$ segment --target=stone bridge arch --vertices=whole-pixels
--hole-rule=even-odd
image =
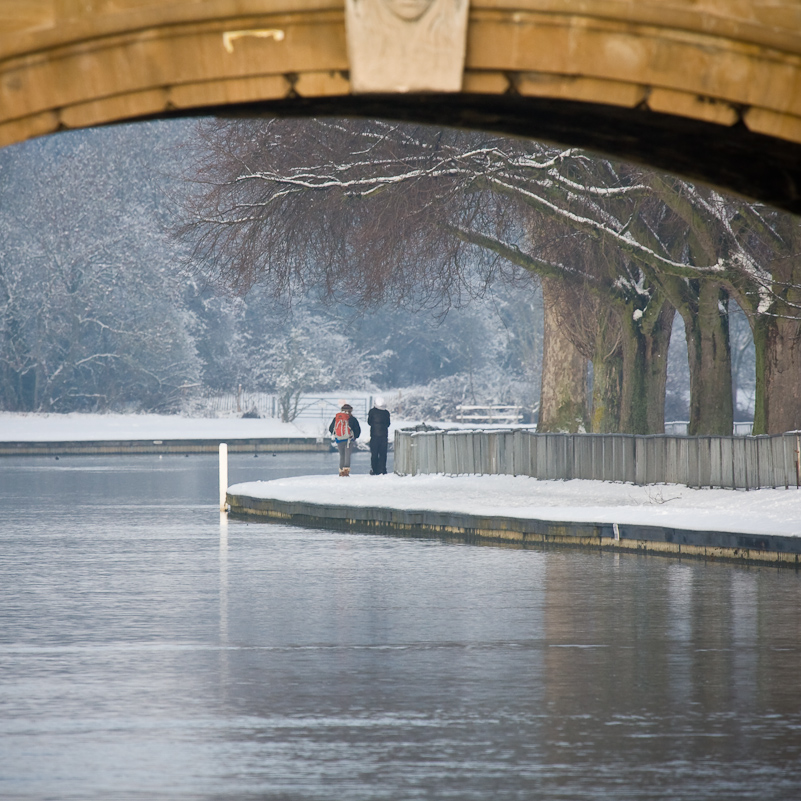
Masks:
[[[801,213],[801,0],[473,0],[469,12],[462,90],[454,93],[357,95],[351,89],[343,0],[0,0],[0,146],[57,131],[143,118],[211,112],[221,114],[359,114],[490,129],[587,147],[698,178]]]

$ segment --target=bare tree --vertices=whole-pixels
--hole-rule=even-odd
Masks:
[[[511,280],[518,274],[509,265],[552,279],[585,281],[579,271],[562,263],[532,256],[532,242],[544,252],[551,237],[545,216],[486,181],[487,172],[513,169],[541,174],[545,186],[553,182],[547,173],[562,156],[561,151],[539,147],[540,164],[524,146],[509,153],[509,141],[477,136],[467,143],[463,134],[376,124],[315,123],[269,124],[253,133],[251,124],[213,124],[203,130],[207,156],[198,175],[202,185],[183,231],[194,241],[194,257],[209,267],[219,281],[240,292],[259,280],[290,302],[296,293],[317,286],[331,299],[370,304],[389,298],[398,303],[445,308],[480,293],[498,276]],[[586,382],[586,364],[575,350],[568,331],[549,331],[540,414],[542,430],[584,427],[587,423],[586,404],[579,395]],[[552,409],[559,397],[578,399],[578,406],[571,411]],[[563,369],[568,362],[576,366],[572,372]]]

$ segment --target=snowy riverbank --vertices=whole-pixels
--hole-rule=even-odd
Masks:
[[[766,489],[748,492],[727,490],[693,489],[676,485],[639,486],[585,481],[540,481],[531,478],[504,476],[420,476],[412,477],[352,475],[347,484],[347,504],[354,506],[439,511],[560,521],[655,525],[687,529],[801,536],[801,490]],[[184,439],[210,440],[323,436],[328,422],[317,419],[302,419],[290,424],[275,419],[193,418],[172,415],[16,414],[0,412],[0,441],[35,442]],[[236,485],[236,493],[280,500],[335,504],[343,502],[343,480],[336,476],[314,476]],[[408,421],[397,421],[396,426],[409,425]]]
[[[298,437],[328,437],[328,426],[332,417],[302,417],[291,423],[284,423],[275,418],[209,417],[190,417],[178,415],[138,414],[24,414],[0,412],[0,442],[69,442],[119,440],[192,440],[260,439]],[[396,428],[415,425],[419,422],[393,418],[389,433],[391,440]],[[438,423],[441,428],[469,428],[468,424]],[[362,442],[369,440],[369,430],[362,418]]]
[[[314,419],[288,423],[275,419],[246,419],[230,417],[212,418],[193,418],[176,415],[72,414],[24,414],[0,413],[0,442],[55,442],[78,441],[184,439],[217,440],[255,438],[312,437],[321,436],[324,428],[323,421]]]
[[[347,480],[333,475],[300,477],[239,484],[229,487],[229,493],[249,497],[321,504],[345,504],[349,506],[444,512],[553,521],[632,524],[704,531],[708,530],[744,533],[801,536],[801,490],[767,489],[752,491],[696,489],[675,485],[638,486],[579,480],[565,481],[544,481],[526,477],[498,476],[449,476],[437,475],[408,477],[353,475]]]

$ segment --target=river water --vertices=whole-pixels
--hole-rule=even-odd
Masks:
[[[792,799],[801,798],[801,581],[797,572],[625,555],[476,546],[442,541],[221,520],[217,508],[217,459],[211,456],[8,458],[0,462],[0,797],[11,799]],[[336,455],[231,456],[230,482],[336,470]],[[367,459],[359,453],[353,472],[367,472]]]

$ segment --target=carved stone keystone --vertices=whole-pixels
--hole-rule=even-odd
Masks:
[[[346,0],[346,27],[352,92],[360,93],[435,91],[440,92],[457,92],[461,90],[465,56],[469,0]]]

